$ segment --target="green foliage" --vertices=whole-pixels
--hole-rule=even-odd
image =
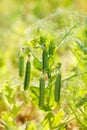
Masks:
[[[82,98],[81,98],[76,105],[78,107],[79,107],[85,104],[86,102],[87,104],[87,97],[86,96]]]
[[[36,57],[34,57],[33,64],[33,65],[37,70],[41,71],[42,69],[42,62]]]

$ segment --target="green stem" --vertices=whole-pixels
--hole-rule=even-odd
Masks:
[[[70,75],[72,76],[68,76],[61,80],[63,81],[68,80],[76,76],[79,76],[84,74],[87,73],[87,72],[81,72],[81,73]]]
[[[68,100],[68,104],[74,115],[79,124],[81,124],[81,122],[75,111],[72,107],[69,101]]]
[[[80,112],[85,116],[83,117],[87,117],[87,116],[83,111],[81,108],[79,108]]]
[[[77,74],[73,74],[73,75],[65,77],[65,78],[61,80],[63,81],[68,80],[76,76],[77,76]]]
[[[65,125],[74,119],[76,118],[74,117],[65,122],[53,128],[54,129],[63,127]]]
[[[69,34],[76,26],[77,25],[74,25],[62,38],[59,42],[58,47],[61,47],[62,46],[62,42]]]

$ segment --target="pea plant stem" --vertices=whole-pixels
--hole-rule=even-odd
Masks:
[[[82,73],[77,73],[73,74],[70,76],[68,76],[61,80],[64,81],[65,81],[77,76],[83,75],[83,74],[87,73],[87,72],[80,72]]]
[[[78,27],[75,25],[62,37],[63,38],[59,41],[58,48],[62,46],[63,45],[62,41],[68,36],[75,27]]]
[[[81,122],[77,114],[74,109],[71,105],[69,101],[68,100],[68,104],[74,115],[76,119],[79,123],[80,125],[81,123]]]
[[[81,108],[79,108],[80,112],[84,115],[84,118],[87,117],[87,116]]]
[[[71,121],[75,119],[75,117],[72,118],[59,125],[53,128],[53,129],[60,128],[64,126]]]

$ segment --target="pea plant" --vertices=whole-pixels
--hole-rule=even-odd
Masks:
[[[4,86],[0,90],[0,115],[1,113],[0,122],[0,129],[13,130],[17,129],[18,130],[65,130],[77,128],[77,130],[87,130],[87,88],[86,90],[87,82],[87,70],[86,72],[87,66],[87,44],[86,46],[87,38],[87,21],[85,21],[85,24],[76,29],[75,26],[71,27],[70,31],[63,36],[59,41],[60,45],[55,41],[55,35],[52,35],[52,33],[46,33],[42,30],[38,29],[38,32],[32,40],[25,42],[23,47],[19,49],[18,58],[18,79],[19,80],[15,81],[11,79],[2,84]],[[70,33],[72,33],[72,28],[76,31],[74,35],[73,40],[69,39]],[[65,38],[69,37],[68,42]],[[64,71],[64,67],[68,69]],[[73,123],[73,128],[71,127]],[[67,63],[65,62],[67,59]]]
[[[30,42],[31,45],[23,48],[20,50],[19,57],[19,76],[22,77],[24,76],[24,90],[28,90],[27,89],[35,93],[33,89],[34,88],[36,88],[38,91],[38,98],[39,104],[38,102],[39,107],[45,111],[46,108],[48,112],[50,110],[51,110],[53,106],[53,105],[50,103],[56,101],[54,102],[59,103],[60,99],[61,80],[61,71],[60,73],[61,63],[57,60],[56,62],[52,59],[56,57],[57,59],[57,51],[54,42],[54,37],[52,36],[53,37],[46,35],[47,36],[40,35],[38,39],[35,39],[31,41]],[[37,84],[33,88],[32,82],[32,78],[31,73],[33,73],[32,67],[33,67],[38,71],[39,85]],[[26,61],[25,74],[24,71],[24,65],[25,59],[26,57]],[[34,79],[38,78],[35,76],[33,76]],[[38,51],[34,53],[34,50]],[[39,57],[37,56],[39,51]],[[51,96],[52,94],[52,99],[51,99],[50,95]],[[33,46],[33,49],[30,47]],[[52,92],[50,91],[54,91],[54,93]],[[54,100],[54,101],[51,100],[55,99]]]
[[[42,122],[42,126],[45,127],[49,126],[50,129],[64,129],[67,127],[67,123],[71,120],[75,119],[76,118],[80,125],[77,127],[80,128],[80,127],[86,129],[86,127],[83,122],[80,121],[77,115],[74,111],[75,108],[78,114],[78,107],[83,104],[87,101],[86,96],[81,98],[77,103],[76,101],[76,105],[74,105],[70,102],[74,102],[78,97],[73,98],[74,93],[70,95],[70,97],[69,98],[67,94],[64,94],[62,93],[65,92],[67,93],[67,89],[71,90],[72,92],[71,88],[66,88],[66,91],[61,88],[65,84],[61,82],[67,81],[69,82],[69,86],[67,82],[67,85],[70,87],[70,86],[73,87],[73,91],[77,92],[73,86],[71,86],[72,78],[77,77],[80,75],[84,76],[82,75],[87,72],[84,69],[84,72],[79,72],[82,70],[78,67],[80,67],[80,65],[77,61],[77,64],[74,70],[71,71],[75,73],[74,74],[65,78],[66,79],[61,79],[62,75],[61,68],[62,64],[59,60],[58,53],[58,48],[55,43],[54,36],[48,34],[44,35],[41,33],[40,33],[38,38],[36,38],[32,40],[28,43],[30,45],[22,49],[22,53],[24,53],[25,57],[27,56],[26,68],[24,78],[24,90],[29,91],[30,94],[31,92],[32,98],[32,102],[44,112],[46,112],[47,113],[43,121]],[[61,110],[61,106],[64,107],[65,107],[61,99],[65,97],[63,96],[65,95],[66,100],[71,100],[66,103],[66,105],[70,107],[68,111],[70,111],[74,117],[70,116],[67,113],[67,119],[62,123],[57,124],[57,121],[60,120],[61,123],[65,115],[64,110]],[[21,60],[19,55],[19,76],[20,76],[20,69],[22,73],[23,72],[24,72],[24,60]],[[78,36],[76,36],[74,43],[74,49],[75,51],[78,47],[78,44],[80,44],[78,38]],[[79,57],[81,60],[81,57],[77,54],[75,54],[74,56],[78,61]],[[72,51],[72,46],[68,45],[68,47],[73,54],[74,54],[73,49]],[[33,68],[35,68],[36,73],[38,73],[39,74],[35,76],[35,73],[33,72]],[[62,116],[61,121],[59,118],[59,116]],[[76,80],[74,80],[73,83],[76,84]],[[83,110],[79,108],[81,113]],[[84,29],[85,33],[86,32],[85,30],[85,26]],[[33,79],[34,77],[34,81],[32,82]],[[82,35],[84,35],[82,31]],[[34,82],[35,81],[36,81],[35,85]],[[80,47],[81,49],[83,48],[81,47]],[[32,75],[30,74],[31,72],[32,74]],[[22,67],[20,67],[21,66],[22,64]],[[32,64],[32,67],[29,66],[31,66]],[[29,61],[29,65],[28,64]],[[33,74],[33,78],[32,77]],[[37,77],[38,75],[38,79]],[[33,97],[34,95],[34,99]],[[36,101],[37,99],[37,103]]]

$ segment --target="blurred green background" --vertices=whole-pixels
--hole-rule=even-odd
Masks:
[[[87,0],[0,0],[0,79],[2,80],[3,77],[5,80],[8,75],[8,79],[12,73],[17,74],[17,62],[18,52],[20,48],[24,44],[22,44],[24,40],[24,33],[26,29],[32,26],[32,24],[34,24],[39,20],[44,18],[47,16],[48,16],[57,9],[59,8],[64,10],[71,11],[73,14],[73,11],[80,11],[86,14],[87,8]],[[26,42],[26,39],[25,40]]]

